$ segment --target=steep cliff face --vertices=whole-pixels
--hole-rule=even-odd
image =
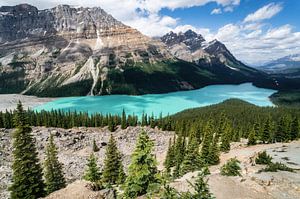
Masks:
[[[100,8],[76,8],[66,5],[61,5],[51,9],[39,10],[35,7],[27,4],[22,4],[15,6],[6,6],[0,7],[0,93],[18,93],[41,96],[66,96],[120,94],[134,94],[159,93],[199,88],[210,84],[229,83],[240,83],[252,80],[257,73],[257,71],[248,67],[237,61],[224,45],[216,41],[208,44],[203,37],[190,30],[183,34],[169,33],[161,41],[149,38],[138,31],[120,22]]]
[[[134,67],[141,64],[148,65],[157,64],[161,62],[172,62],[176,60],[173,57],[167,50],[162,43],[143,35],[138,31],[123,24],[115,19],[100,8],[73,8],[67,5],[58,6],[54,8],[45,10],[39,10],[32,6],[25,4],[16,6],[0,8],[0,69],[2,73],[0,79],[5,81],[0,84],[0,92],[22,92],[26,94],[49,95],[61,95],[67,88],[73,91],[67,91],[68,95],[109,94],[116,88],[111,87],[113,83],[109,78],[123,72],[130,67]],[[127,85],[127,87],[134,87],[133,85]],[[135,88],[133,92],[139,93]]]
[[[189,30],[184,33],[177,33],[171,32],[165,35],[160,40],[167,45],[169,50],[171,54],[178,58],[195,64],[210,71],[216,75],[220,76],[228,81],[226,82],[230,82],[253,81],[255,78],[262,77],[263,74],[258,71],[243,64],[242,62],[238,61],[226,47],[224,44],[217,40],[214,40],[208,43],[201,35]]]

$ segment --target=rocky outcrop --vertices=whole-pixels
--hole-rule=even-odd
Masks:
[[[236,60],[224,45],[219,42],[207,43],[203,37],[190,30],[181,34],[170,33],[163,37],[162,41],[150,38],[142,34],[138,31],[118,21],[99,7],[89,8],[76,8],[66,5],[61,5],[51,9],[39,10],[35,7],[27,4],[23,4],[15,6],[6,6],[0,7],[0,93],[19,93],[44,97],[78,96],[91,95],[122,94],[139,95],[137,94],[159,93],[200,88],[207,85],[225,83],[241,83],[258,79],[257,71],[248,67]]]
[[[234,84],[234,81],[238,82],[243,80],[246,81],[253,81],[256,77],[261,76],[262,78],[262,73],[254,69],[247,66],[241,62],[237,60],[227,48],[224,44],[217,40],[215,40],[208,42],[204,39],[202,35],[196,33],[191,30],[189,30],[184,33],[177,33],[171,32],[161,37],[161,41],[167,45],[169,50],[171,54],[180,59],[197,64],[199,67],[207,69],[213,73],[223,77],[224,77],[228,82],[230,78]]]
[[[50,88],[55,88],[71,86],[73,88],[75,84],[78,90],[74,95],[85,95],[89,94],[94,95],[110,93],[109,82],[105,82],[110,72],[116,70],[120,72],[124,71],[126,67],[130,66],[134,67],[138,63],[154,64],[162,61],[173,60],[173,58],[161,42],[152,39],[142,34],[138,31],[119,22],[100,8],[76,8],[66,5],[61,5],[51,9],[40,10],[30,5],[22,4],[15,6],[4,6],[0,8],[0,71],[6,75],[0,76],[1,80],[5,80],[6,84],[0,84],[0,93],[4,93],[8,90],[6,87],[14,87],[17,92],[22,92],[28,94],[36,94],[43,93]],[[12,82],[17,79],[17,83]]]
[[[92,152],[93,140],[95,140],[100,150],[94,154],[98,157],[98,163],[101,169],[102,168],[105,155],[105,150],[111,134],[107,128],[88,128],[84,127],[69,129],[50,128],[40,127],[33,127],[33,135],[39,154],[40,160],[44,160],[44,152],[50,133],[54,134],[54,139],[55,143],[58,148],[58,154],[59,160],[63,165],[65,176],[68,183],[70,183],[81,179],[83,175],[87,161],[87,159]],[[131,155],[135,147],[135,143],[139,133],[143,129],[148,133],[150,137],[154,142],[154,153],[159,163],[158,167],[161,171],[163,167],[162,163],[168,147],[169,138],[173,138],[174,134],[173,132],[164,132],[157,129],[153,129],[146,127],[129,127],[124,130],[119,129],[115,132],[113,134],[117,141],[118,147],[122,155],[122,159],[126,171],[131,160],[130,159]],[[11,181],[12,145],[12,130],[0,129],[0,199],[7,199],[9,194],[7,188]],[[107,194],[106,192],[101,195]],[[57,194],[62,194],[61,192]]]

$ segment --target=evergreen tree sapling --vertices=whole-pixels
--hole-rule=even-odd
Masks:
[[[50,135],[49,142],[46,149],[46,158],[44,164],[44,172],[47,195],[66,186],[65,178],[64,177],[62,165],[58,160],[57,153],[57,149],[54,143],[53,135],[51,133]]]
[[[96,142],[94,138],[93,140],[93,152],[98,152],[100,150],[99,147],[98,147]]]
[[[207,159],[207,163],[210,165],[215,165],[219,163],[220,161],[220,157],[219,159],[220,154],[219,145],[219,139],[217,135],[218,134],[215,134],[213,140],[213,141],[209,148],[209,153]]]
[[[164,163],[164,167],[165,167],[167,172],[169,173],[171,172],[171,168],[174,166],[175,162],[175,142],[173,145],[172,140],[170,137],[169,142],[168,149],[166,157]],[[175,141],[175,135],[174,137],[174,143]]]
[[[16,128],[15,132],[13,134],[13,150],[12,179],[12,183],[9,188],[10,194],[10,199],[19,199],[24,198],[31,199],[43,197],[45,194],[45,185],[43,181],[43,176],[42,169],[39,163],[38,155],[31,133],[32,130],[29,126],[21,102],[19,102],[15,113],[14,120],[14,124]]]
[[[145,131],[142,131],[139,135],[136,145],[136,147],[132,155],[131,162],[128,172],[128,176],[126,179],[124,189],[124,197],[127,198],[136,198],[136,197],[147,193],[147,191],[153,184],[158,183],[157,173],[156,160],[152,152],[153,147],[153,143]]]
[[[206,125],[204,129],[204,136],[201,149],[201,153],[200,155],[204,162],[208,164],[209,163],[209,159],[208,159],[210,151],[210,146],[213,140],[213,129],[212,122],[213,121],[209,120]]]
[[[122,112],[121,125],[121,129],[126,129],[128,126],[126,115],[124,108]]]
[[[203,166],[203,162],[200,158],[199,149],[199,145],[195,138],[192,138],[189,142],[187,148],[187,149],[180,168],[180,174],[183,175],[189,172],[192,172],[198,170]]]
[[[253,127],[250,131],[250,132],[248,136],[248,141],[247,145],[255,145],[257,141],[256,138],[255,131]]]
[[[118,151],[117,144],[113,136],[111,135],[110,139],[107,146],[105,154],[104,167],[102,177],[102,181],[103,183],[111,185],[121,183],[125,180],[124,179],[125,173],[124,175],[122,160],[120,152]]]
[[[241,176],[241,172],[240,174],[241,168],[239,164],[241,162],[239,161],[235,158],[232,158],[228,160],[221,168],[221,175],[230,176]]]
[[[224,130],[221,137],[221,143],[220,148],[222,152],[228,152],[230,149],[230,143],[231,139],[230,138],[232,131],[232,130],[229,124],[226,119],[224,126]]]
[[[262,143],[266,143],[270,142],[271,136],[271,121],[270,117],[268,117],[265,122],[265,123],[261,137],[261,140],[264,142]]]
[[[93,153],[89,156],[89,157],[87,165],[87,169],[86,170],[83,178],[88,181],[95,183],[101,180],[101,174],[100,170],[97,165],[97,159]]]
[[[192,194],[191,195],[190,199],[214,199],[213,195],[210,193],[207,181],[209,180],[205,180],[205,175],[206,177],[207,173],[205,170],[205,169],[200,172],[199,172],[195,182],[193,185],[190,181],[189,183],[194,189],[194,193]]]
[[[294,140],[300,137],[300,123],[298,119],[296,118],[298,117],[295,117],[292,122],[291,127],[290,136],[291,140]]]

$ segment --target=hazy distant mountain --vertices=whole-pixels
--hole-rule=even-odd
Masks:
[[[284,76],[289,77],[295,78],[296,77],[300,78],[300,54],[296,54],[292,55],[286,56],[270,62],[258,68],[270,74],[279,74]]]

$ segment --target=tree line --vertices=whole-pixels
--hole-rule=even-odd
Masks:
[[[142,195],[146,195],[151,198],[153,196],[159,196],[163,198],[178,199],[176,198],[188,199],[199,198],[208,199],[213,198],[208,188],[207,182],[204,178],[208,172],[200,172],[195,183],[190,185],[195,189],[194,193],[188,192],[181,193],[170,187],[166,183],[164,174],[158,171],[156,159],[152,152],[154,144],[146,132],[142,131],[139,135],[134,152],[132,153],[131,162],[128,169],[128,175],[125,174],[122,161],[122,155],[119,150],[112,134],[106,148],[103,171],[101,171],[98,166],[95,151],[90,155],[83,178],[91,182],[94,190],[99,190],[103,188],[113,188],[117,186],[121,188],[122,192],[119,196],[120,198],[129,199],[135,198]],[[12,199],[31,198],[33,199],[43,197],[66,186],[62,165],[58,160],[57,155],[57,149],[54,143],[54,138],[52,134],[49,135],[49,141],[45,153],[46,157],[42,166],[38,158],[38,154],[31,133],[31,129],[28,123],[25,112],[20,102],[14,115],[14,125],[16,128],[13,135],[13,163],[12,168],[13,172],[12,179],[12,183],[9,188]]]

